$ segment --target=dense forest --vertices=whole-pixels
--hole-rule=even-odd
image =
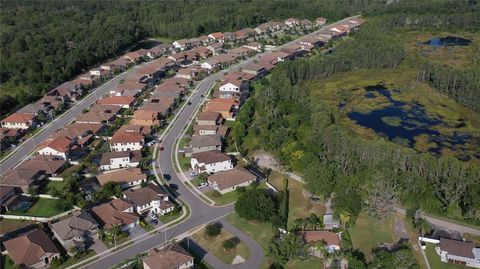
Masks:
[[[240,112],[233,133],[242,150],[251,149],[252,144],[273,153],[289,168],[303,173],[310,189],[319,195],[326,196],[335,193],[334,204],[337,214],[347,211],[352,217],[352,222],[363,209],[375,217],[381,217],[398,202],[409,208],[420,208],[430,213],[447,215],[480,223],[480,166],[448,157],[435,157],[429,154],[421,154],[411,149],[383,140],[364,140],[337,122],[337,113],[321,100],[321,93],[317,88],[315,98],[311,95],[315,80],[343,72],[374,68],[396,68],[405,59],[405,49],[402,43],[391,34],[391,28],[382,23],[383,19],[369,22],[354,34],[352,38],[336,47],[335,55],[320,54],[309,58],[283,63],[273,71],[270,77],[262,80],[255,85],[255,92]],[[422,79],[438,90],[467,106],[478,108],[479,87],[474,78],[479,71],[457,71],[455,79],[440,74],[448,71],[439,67],[426,67]],[[449,12],[451,16],[463,16]]]
[[[202,1],[200,6],[199,1],[116,1],[113,6],[111,2],[99,1],[53,1],[2,1],[0,17],[0,113],[4,115],[19,106],[31,102],[51,88],[71,78],[108,59],[118,55],[132,47],[141,40],[150,37],[159,37],[172,39],[197,36],[216,31],[229,31],[249,26],[253,27],[265,21],[293,17],[313,19],[320,16],[325,17],[331,21],[359,13],[367,15],[391,14],[397,14],[384,22],[385,27],[434,25],[440,27],[479,28],[480,18],[476,1],[438,1],[442,4],[429,4],[433,1],[420,1],[409,0],[388,4],[386,0],[355,0],[341,1],[319,0],[297,1],[292,0],[276,1],[247,0],[241,1]],[[446,14],[440,17],[430,15],[439,13]],[[452,14],[452,9],[458,13]]]
[[[327,16],[328,19],[335,20],[357,12],[362,8],[363,1],[351,1],[345,4],[338,1],[254,1],[204,1],[200,2],[196,1],[116,1],[115,3],[102,1],[4,1],[0,3],[2,10],[0,14],[0,74],[1,84],[0,106],[2,115],[21,105],[31,102],[49,89],[73,77],[106,60],[122,53],[146,37],[160,37],[172,39],[197,36],[216,31],[230,31],[249,26],[253,27],[268,20],[294,17],[314,19],[319,16]]]

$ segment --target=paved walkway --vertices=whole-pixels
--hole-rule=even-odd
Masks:
[[[105,245],[98,237],[95,236],[91,239],[93,239],[93,243],[90,247],[90,249],[93,249],[97,254],[100,253],[107,251],[108,249]]]

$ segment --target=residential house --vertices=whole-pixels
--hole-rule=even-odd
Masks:
[[[118,106],[122,108],[129,108],[133,106],[135,99],[134,97],[128,96],[110,96],[99,100],[97,103],[103,105],[113,105]]]
[[[244,187],[249,185],[253,182],[257,180],[257,177],[245,169],[240,167],[234,168],[230,170],[222,171],[209,176],[208,179],[209,184],[213,189],[218,191],[223,194],[233,191],[238,187]]]
[[[304,20],[301,20],[299,24],[303,27],[305,28],[309,28],[313,27],[313,23],[311,21],[307,19],[302,19]]]
[[[228,170],[233,169],[233,166],[231,158],[228,155],[217,150],[210,150],[212,151],[207,151],[195,153],[192,154],[190,162],[191,166],[191,169],[199,173],[207,172],[208,173],[214,173]]]
[[[107,152],[102,154],[100,162],[100,170],[104,171],[109,170],[123,168],[133,167],[137,167],[140,163],[142,156],[140,151],[116,151],[114,152]]]
[[[98,229],[98,225],[96,221],[88,212],[84,211],[74,211],[71,216],[51,224],[51,229],[54,235],[64,248],[69,252],[74,245],[78,250],[82,251],[86,250],[87,246],[97,235]],[[73,253],[69,254],[73,255]]]
[[[241,71],[240,71],[236,70],[238,71],[233,71],[226,73],[224,73],[222,77],[220,79],[221,81],[232,80],[242,80],[251,81],[255,79],[255,75]]]
[[[196,69],[192,69],[192,68],[187,67],[178,70],[175,76],[178,77],[187,79],[191,80],[192,79],[196,76],[198,75],[198,71]]]
[[[63,159],[53,158],[49,156],[42,155],[38,155],[21,163],[18,167],[18,169],[40,171],[41,173],[50,177],[55,177],[62,173],[64,169],[68,167],[68,162]]]
[[[143,104],[139,109],[150,112],[157,113],[159,118],[163,119],[169,116],[171,112],[171,108],[170,105],[164,105],[161,103],[153,103],[149,101]],[[151,128],[153,126],[147,125],[136,125],[138,126],[149,127]],[[159,124],[162,124],[162,122],[160,119]]]
[[[190,41],[186,39],[180,39],[182,40],[177,40],[172,43],[172,44],[174,47],[176,49],[181,51],[191,49],[192,46],[191,45]]]
[[[156,58],[167,53],[171,47],[171,45],[166,43],[161,43],[147,50],[147,56],[152,59]]]
[[[169,197],[165,191],[159,186],[155,184],[150,183],[146,187],[134,190],[130,189],[123,192],[123,198],[131,203],[134,207],[135,212],[141,214],[145,212],[149,212],[157,214],[164,215],[169,213],[173,211],[175,207],[173,203],[169,201]]]
[[[137,63],[142,61],[145,56],[146,56],[148,52],[147,51],[143,49],[139,49],[139,50],[126,53],[123,57],[124,58],[134,63]]]
[[[35,120],[35,116],[27,114],[15,113],[12,114],[1,121],[1,125],[3,128],[16,129],[25,129],[25,130],[30,128],[34,126]]]
[[[340,238],[339,234],[333,232],[320,230],[322,231],[299,231],[298,234],[305,242],[307,244],[314,244],[319,242],[323,242],[325,248],[328,253],[332,253],[336,251],[340,250]],[[313,255],[318,256],[318,249],[315,247],[311,247],[310,250]]]
[[[144,79],[142,83],[149,85],[151,85],[157,82],[160,78],[162,74],[162,71],[155,68],[147,65],[142,67],[136,71],[136,74],[142,76],[146,77],[146,79]]]
[[[261,43],[257,42],[251,42],[243,46],[246,48],[259,52],[261,52],[263,48],[263,45]]]
[[[139,224],[140,217],[134,213],[133,205],[130,203],[121,199],[115,199],[107,203],[101,204],[92,208],[91,211],[93,216],[98,222],[100,227],[104,229],[110,229],[115,226],[119,226],[121,230],[126,231],[133,228]]]
[[[206,47],[214,54],[212,55],[218,55],[226,51],[224,50],[223,46],[223,43],[213,43]]]
[[[350,30],[348,26],[346,25],[335,25],[335,26],[328,29],[328,31],[332,36],[332,38],[338,38],[346,36],[349,32]]]
[[[15,187],[11,186],[6,186],[0,185],[0,212],[2,212],[4,208],[5,209],[8,211],[9,210],[8,206],[10,199],[16,196],[16,194]],[[1,184],[1,180],[0,182]]]
[[[41,268],[49,265],[54,259],[59,259],[61,254],[50,237],[41,229],[37,228],[15,238],[8,240],[3,243],[10,257],[17,266],[23,268]]]
[[[105,126],[106,125],[95,123],[97,124],[80,123],[76,122],[66,125],[63,129],[63,130],[57,132],[57,133],[61,133],[65,136],[71,139],[80,138],[84,137],[89,134],[96,135],[100,134],[103,130]]]
[[[140,168],[127,168],[123,169],[107,172],[101,174],[97,175],[97,179],[101,186],[102,186],[109,182],[113,182],[120,183],[122,188],[126,188],[135,186],[139,185],[147,180],[147,175],[143,173]]]
[[[228,120],[231,120],[235,118],[237,109],[238,109],[239,103],[237,100],[231,99],[225,99],[217,98],[215,99],[211,99],[204,108],[203,111],[210,112],[216,112],[221,113],[222,117]]]
[[[46,106],[42,103],[35,102],[27,105],[19,109],[16,113],[17,114],[19,114],[31,116],[37,116],[41,114],[47,115],[49,111],[48,107]]]
[[[322,46],[324,43],[324,42],[320,37],[309,35],[310,36],[306,36],[300,39],[299,41],[301,45],[305,45],[310,46],[314,48],[318,48]]]
[[[323,215],[323,219],[324,229],[329,230],[330,230],[341,227],[340,226],[340,223],[338,219],[334,218],[333,214],[329,213],[327,213]]]
[[[130,124],[125,124],[120,127],[120,129],[116,132],[135,133],[140,134],[144,136],[150,134],[152,130],[151,127],[147,126],[142,126]]]
[[[219,97],[221,98],[225,98],[240,99],[240,103],[241,102],[247,98],[249,91],[249,82],[245,80],[230,79],[222,82],[219,85]]]
[[[254,75],[256,77],[261,77],[267,74],[267,71],[264,66],[261,65],[256,63],[249,63],[242,68],[242,72]]]
[[[322,26],[326,24],[327,21],[328,20],[322,17],[320,17],[315,20],[315,24],[318,26]]]
[[[275,65],[282,61],[286,60],[289,55],[287,53],[280,51],[275,51],[267,54],[265,54],[261,56],[259,61],[262,62],[266,62],[270,64]]]
[[[253,56],[256,52],[255,50],[242,46],[243,47],[239,47],[229,50],[229,54],[235,56],[235,59],[244,59],[247,57]]]
[[[206,45],[210,44],[210,40],[208,36],[207,35],[203,35],[199,37],[198,38],[202,44],[202,45],[206,46]]]
[[[273,29],[270,23],[266,22],[268,23],[263,23],[257,26],[254,30],[255,30],[257,35],[260,35],[265,34],[272,31]]]
[[[192,48],[194,48],[202,45],[202,41],[198,38],[192,38],[188,40],[191,45]]]
[[[196,121],[198,125],[207,125],[212,126],[219,125],[223,123],[223,119],[221,113],[217,112],[208,112],[204,111],[199,113],[196,118]]]
[[[57,137],[48,139],[40,144],[39,148],[36,152],[41,155],[53,156],[61,158],[65,160],[67,160],[71,151],[72,145],[73,147],[74,142],[73,140],[67,137],[61,136]]]
[[[89,70],[89,74],[95,76],[99,78],[105,78],[111,75],[111,72],[109,70],[103,69],[101,67],[97,67],[99,68],[96,68]]]
[[[158,250],[155,249],[150,251],[148,255],[142,258],[143,264],[143,269],[187,269],[194,268],[194,257],[184,250],[180,245],[176,244],[172,244],[165,247],[165,248]]]
[[[195,153],[206,151],[214,150],[218,150],[220,151],[222,147],[222,141],[220,137],[215,135],[208,135],[204,136],[193,136],[191,140],[191,144],[192,152]]]
[[[298,19],[294,18],[289,18],[285,20],[284,23],[289,27],[295,27],[299,25],[300,23]]]
[[[119,130],[115,132],[110,141],[110,145],[111,151],[121,151],[140,150],[143,148],[144,142],[144,136],[141,134],[132,132],[132,133]]]
[[[89,112],[96,112],[107,113],[111,113],[117,115],[119,114],[122,109],[122,107],[114,105],[98,104],[99,103],[95,104],[89,108]]]
[[[205,59],[211,56],[214,53],[211,50],[206,47],[198,47],[192,50],[199,58]]]
[[[436,252],[440,257],[441,261],[447,263],[447,262],[464,265],[469,267],[480,268],[480,248],[476,247],[474,243],[463,241],[454,240],[445,238],[440,238],[440,242],[436,247]]]
[[[236,37],[234,33],[229,32],[225,32],[223,33],[224,39],[224,41],[232,41],[236,39]]]
[[[38,188],[47,177],[39,170],[35,169],[28,169],[12,168],[14,169],[7,170],[0,182],[0,186],[8,186],[20,189],[24,193],[28,193],[30,188],[34,190],[38,189]]]
[[[166,57],[162,57],[162,58],[157,59],[148,64],[150,65],[149,66],[158,70],[164,72],[168,70],[175,69],[177,66],[176,62],[173,60]]]
[[[183,87],[180,85],[172,83],[165,83],[165,82],[156,86],[154,91],[157,92],[175,92],[181,94],[182,94],[187,91],[186,90],[185,87]]]
[[[215,32],[208,35],[208,36],[212,41],[217,42],[223,42],[225,41],[225,37],[223,33],[219,32]]]
[[[226,138],[230,130],[228,126],[220,125],[195,125],[194,128],[194,134],[192,135],[218,135],[222,139]]]
[[[130,124],[136,125],[149,126],[158,126],[160,123],[160,116],[158,111],[147,110],[141,109],[139,109],[134,112],[133,118],[131,119]]]
[[[112,113],[100,112],[96,112],[90,111],[79,115],[75,120],[76,123],[83,124],[103,124],[108,125],[114,122],[116,115]]]
[[[146,85],[142,83],[134,82],[126,82],[118,84],[115,88],[115,89],[110,91],[110,94],[114,96],[126,96],[137,97],[146,87]]]

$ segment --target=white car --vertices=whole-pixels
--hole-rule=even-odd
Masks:
[[[209,184],[205,182],[198,185],[199,190],[200,189],[207,187]]]
[[[157,215],[153,213],[152,213],[149,215],[150,219],[154,220],[158,219]]]

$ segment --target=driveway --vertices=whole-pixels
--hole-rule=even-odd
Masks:
[[[132,228],[127,232],[129,232],[129,236],[133,241],[140,236],[141,236],[147,233],[146,232],[140,225],[138,225],[133,228]]]
[[[91,243],[93,243],[90,247],[90,249],[92,249],[98,254],[108,250],[108,249],[105,245],[97,236],[93,236],[92,240],[93,242]]]

